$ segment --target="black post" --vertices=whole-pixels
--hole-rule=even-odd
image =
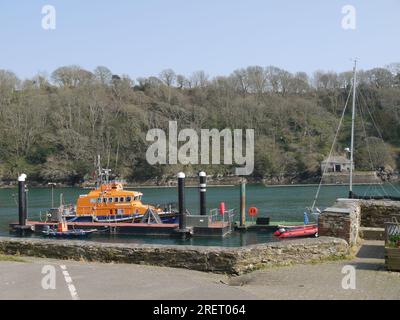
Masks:
[[[202,171],[202,172],[199,173],[199,184],[200,202],[200,215],[207,215],[206,202],[206,173]]]
[[[177,174],[178,180],[178,195],[179,215],[179,229],[183,232],[186,228],[186,220],[185,199],[185,173],[181,172]]]
[[[28,185],[24,184],[24,217],[25,225],[28,219],[28,215],[27,210],[28,210],[27,197],[27,193],[28,191],[27,186]]]
[[[18,196],[19,216],[19,225],[21,226],[25,226],[27,217],[26,210],[27,202],[26,197],[25,182],[26,176],[25,174],[21,174],[18,178]]]

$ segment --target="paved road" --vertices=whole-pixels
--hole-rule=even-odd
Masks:
[[[246,275],[231,278],[226,276],[187,270],[136,265],[91,263],[31,258],[24,258],[27,262],[0,262],[0,299],[170,299],[174,300],[185,299],[344,299],[400,299],[400,273],[385,272],[383,257],[383,243],[378,241],[369,241],[362,246],[355,259],[348,261],[340,261],[309,265],[299,265],[287,267],[280,267],[257,271]],[[342,289],[342,280],[345,275],[341,271],[346,264],[356,267],[356,289]],[[47,285],[52,284],[48,275],[49,270],[55,270],[55,289],[42,289],[43,276]],[[42,274],[43,267],[47,273]]]

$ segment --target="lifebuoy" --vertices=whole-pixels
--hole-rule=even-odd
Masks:
[[[248,210],[249,217],[250,216],[252,217],[257,216],[258,212],[258,208],[254,207],[250,207]]]

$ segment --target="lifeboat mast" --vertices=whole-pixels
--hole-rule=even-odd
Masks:
[[[109,184],[109,178],[111,170],[112,169],[105,169],[101,167],[101,158],[99,154],[97,157],[97,165],[96,184],[96,188],[100,188],[102,184]]]

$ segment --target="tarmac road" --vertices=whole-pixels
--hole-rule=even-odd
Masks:
[[[253,299],[400,299],[400,273],[384,271],[383,242],[377,241],[367,241],[360,249],[356,258],[350,261],[339,261],[308,265],[300,265],[285,267],[277,267],[258,271],[238,277],[231,277],[182,269],[165,268],[139,265],[91,263],[24,257],[25,262],[0,261],[0,299],[164,299],[172,300],[189,299],[236,299],[240,300]],[[341,284],[346,274],[342,273],[343,266],[355,266],[355,288],[344,289]],[[54,273],[54,282],[51,277]]]

